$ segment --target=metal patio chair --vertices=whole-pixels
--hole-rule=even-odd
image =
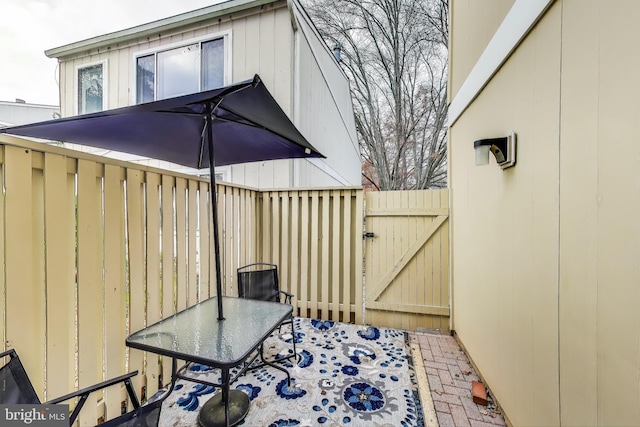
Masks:
[[[42,404],[15,349],[11,349],[0,353],[0,359],[9,357],[8,361],[0,369],[0,404]],[[134,409],[130,412],[102,425],[117,426],[157,426],[159,416],[153,424],[128,424],[116,423],[117,420],[125,421],[126,417],[136,417],[139,412],[149,413],[150,409],[146,405],[141,407],[130,379],[137,374],[138,370],[133,372],[122,375],[45,402],[47,404],[58,404],[78,397],[77,403],[69,417],[69,425],[72,425],[75,421],[90,394],[108,387],[123,383],[125,386]]]
[[[159,422],[161,409],[165,396],[163,396],[156,400],[150,401],[143,405],[131,411],[113,419],[107,421],[99,425],[99,427],[157,427]]]
[[[293,294],[280,290],[277,265],[268,263],[254,263],[237,268],[238,290],[239,297],[266,301],[270,301],[291,304],[292,300]],[[293,354],[287,356],[280,359],[274,360],[277,362],[288,359],[296,357],[296,343],[294,322],[293,315],[280,324],[279,329],[286,324],[290,324],[293,348]]]

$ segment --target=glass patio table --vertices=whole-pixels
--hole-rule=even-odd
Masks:
[[[249,397],[239,390],[229,390],[231,383],[247,369],[249,363],[231,378],[230,370],[243,364],[254,353],[268,336],[292,313],[292,306],[288,304],[231,297],[222,297],[224,320],[218,320],[217,297],[212,297],[180,312],[130,335],[126,340],[126,346],[173,358],[171,386],[165,396],[170,394],[178,378],[195,379],[181,375],[183,369],[177,370],[177,360],[197,363],[221,369],[221,384],[212,384],[221,387],[222,392],[215,395],[202,407],[198,416],[199,423],[205,427],[216,426],[233,426],[245,418],[249,408]],[[287,373],[285,368],[275,367]]]

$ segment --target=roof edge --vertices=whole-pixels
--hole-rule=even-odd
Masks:
[[[148,36],[156,33],[160,30],[166,31],[211,19],[265,5],[275,3],[281,0],[230,0],[215,5],[209,6],[140,25],[61,46],[49,49],[44,52],[48,58],[58,58],[131,40],[136,38]]]

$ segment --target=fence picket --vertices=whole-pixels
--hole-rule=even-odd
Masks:
[[[102,188],[96,175],[97,163],[87,160],[78,160],[77,216],[77,234],[78,246],[84,249],[78,252],[77,263],[78,291],[78,380],[80,388],[94,384],[102,379],[102,373],[96,370],[96,365],[102,365],[103,298],[102,273],[102,251],[101,244],[103,236],[101,228],[102,220],[102,202],[101,197]],[[85,404],[87,408],[80,413],[80,423],[97,418],[97,397],[92,394]]]
[[[69,179],[65,157],[46,152],[44,164],[44,204],[45,214],[44,227],[45,257],[47,261],[45,266],[47,318],[47,397],[55,397],[67,393],[75,384],[75,355],[72,350],[75,346],[75,195],[75,181]],[[124,368],[124,353],[122,353],[122,365]],[[55,286],[62,282],[67,286]],[[0,251],[0,260],[5,258]],[[54,360],[63,362],[53,364]],[[0,230],[0,237],[5,231]]]

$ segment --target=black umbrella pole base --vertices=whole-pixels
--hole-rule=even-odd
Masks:
[[[199,413],[198,418],[198,423],[204,427],[225,427],[225,404],[222,400],[222,394],[221,391],[204,404]],[[249,410],[250,401],[248,396],[244,392],[237,390],[229,390],[229,402],[228,407],[229,421],[228,425],[233,426],[237,424],[245,418]]]

